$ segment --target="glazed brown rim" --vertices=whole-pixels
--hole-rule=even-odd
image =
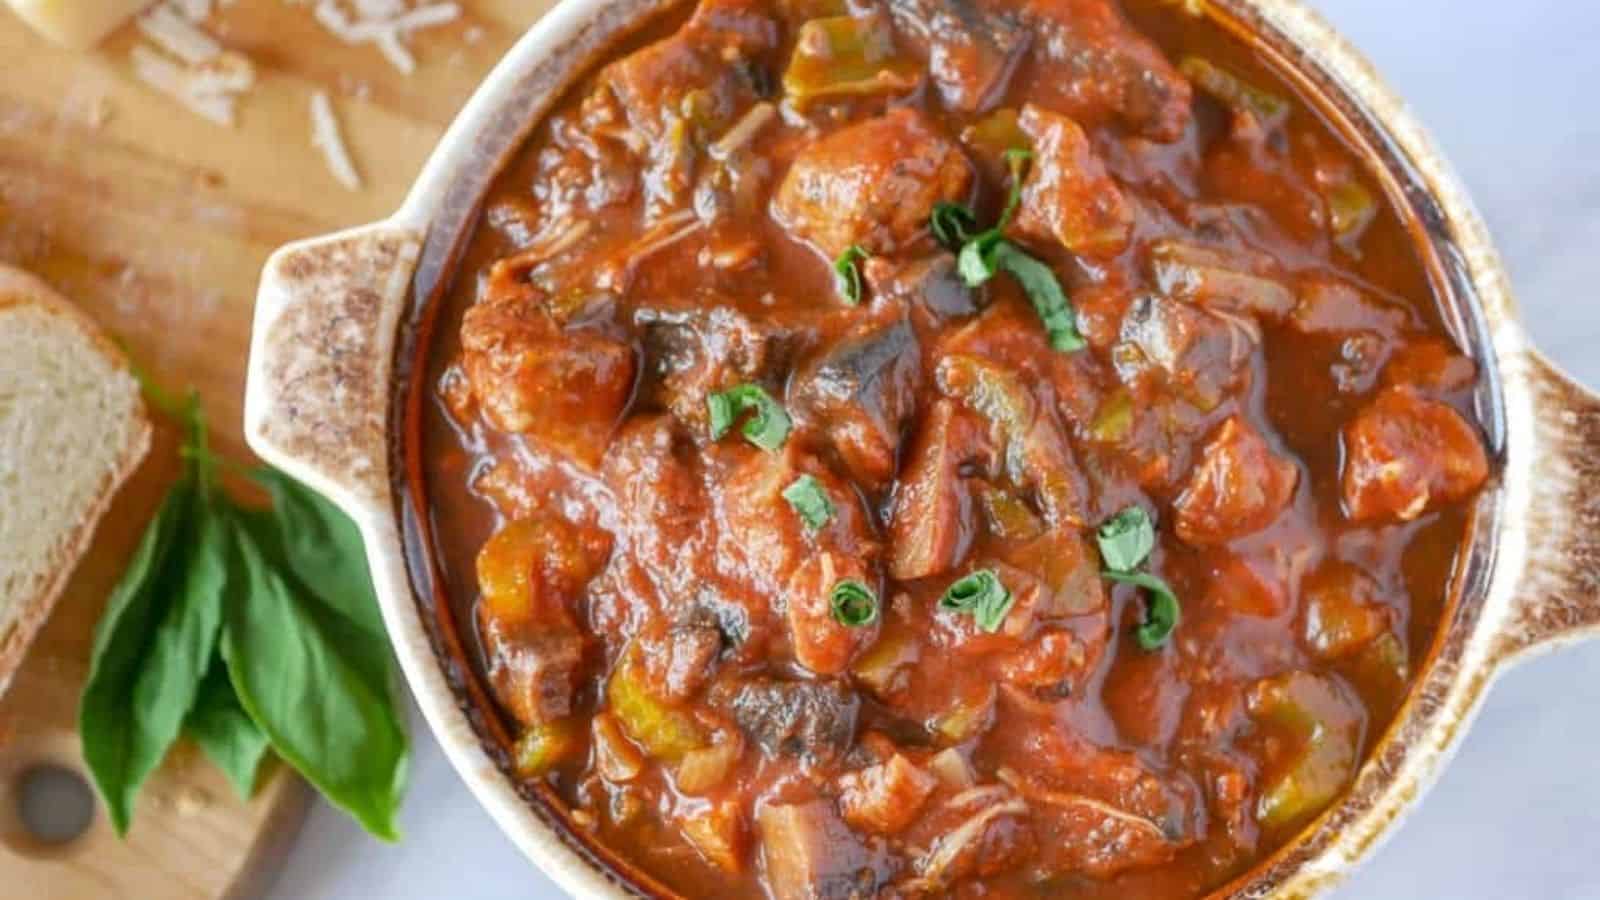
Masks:
[[[1339,799],[1282,846],[1256,862],[1242,875],[1210,892],[1209,897],[1311,896],[1325,885],[1315,880],[1283,888],[1309,861],[1331,847],[1345,825],[1372,812],[1393,785],[1378,771],[1397,771],[1418,742],[1416,733],[1436,721],[1436,708],[1419,715],[1418,705],[1438,704],[1429,685],[1455,682],[1489,585],[1503,512],[1501,478],[1506,460],[1506,418],[1500,370],[1483,307],[1448,217],[1420,169],[1379,116],[1317,59],[1270,22],[1250,0],[1205,0],[1206,16],[1246,44],[1360,155],[1367,173],[1379,180],[1391,208],[1401,217],[1421,258],[1447,329],[1478,363],[1482,377],[1474,398],[1494,462],[1495,477],[1471,513],[1434,638],[1402,704],[1364,758],[1356,782]],[[617,886],[637,896],[667,898],[680,896],[577,825],[551,787],[518,779],[511,764],[512,737],[465,644],[447,596],[427,506],[420,423],[429,392],[426,373],[435,322],[478,221],[484,195],[545,115],[609,52],[656,19],[682,8],[690,0],[626,0],[610,6],[589,27],[600,38],[580,61],[564,58],[543,61],[522,79],[496,128],[479,135],[472,156],[487,164],[455,173],[439,213],[431,219],[395,344],[389,440],[394,510],[401,532],[405,568],[421,620],[453,696],[486,754],[544,823]],[[1487,684],[1491,671],[1473,674]]]

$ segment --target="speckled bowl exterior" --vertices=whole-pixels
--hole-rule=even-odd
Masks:
[[[564,0],[521,40],[485,81],[438,147],[402,208],[384,222],[284,247],[268,261],[258,298],[245,408],[247,437],[260,456],[338,502],[360,525],[395,653],[432,730],[473,793],[527,856],[576,898],[666,895],[670,892],[582,836],[546,791],[519,785],[508,773],[482,697],[438,628],[436,612],[415,588],[418,571],[409,559],[401,422],[421,307],[437,285],[490,180],[550,105],[612,43],[666,5],[665,0]],[[1347,795],[1292,842],[1216,895],[1241,898],[1317,896],[1339,881],[1417,805],[1466,731],[1495,676],[1530,654],[1600,633],[1600,400],[1565,377],[1532,347],[1519,321],[1503,265],[1480,217],[1431,139],[1363,57],[1300,0],[1204,0],[1205,14],[1254,38],[1279,67],[1329,104],[1335,124],[1379,163],[1379,174],[1433,261],[1451,325],[1485,371],[1478,407],[1497,463],[1495,479],[1481,498],[1441,631],[1405,704],[1366,760]]]

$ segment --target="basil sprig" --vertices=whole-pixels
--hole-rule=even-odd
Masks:
[[[1102,524],[1097,533],[1097,539],[1102,558],[1109,569],[1119,572],[1130,572],[1142,565],[1153,551],[1155,544],[1155,529],[1148,513],[1141,507],[1135,505],[1127,508]]]
[[[741,428],[742,433],[749,442],[764,450],[775,451],[783,445],[792,427],[792,421],[781,404],[759,385],[741,384],[723,391],[709,394],[707,400],[710,434],[712,441],[721,440],[745,412],[752,413]]]
[[[836,584],[830,594],[830,607],[833,618],[847,627],[865,627],[876,621],[879,615],[879,603],[877,595],[867,584],[855,579],[845,579]]]
[[[979,629],[992,634],[999,630],[1014,602],[1014,595],[1002,583],[997,572],[992,569],[982,569],[969,573],[951,584],[938,601],[940,607],[954,612],[971,614]]]
[[[273,469],[243,470],[273,498],[271,508],[240,507],[219,486],[202,411],[192,396],[185,410],[184,471],[143,537],[97,628],[89,676],[80,699],[79,722],[83,754],[119,835],[130,826],[135,795],[181,733],[189,735],[247,799],[269,747],[371,833],[388,841],[399,837],[395,819],[405,782],[409,741],[392,693],[395,674],[357,528],[329,503]]]
[[[1147,594],[1145,619],[1135,632],[1135,638],[1144,650],[1153,651],[1165,645],[1181,619],[1181,608],[1177,596],[1164,580],[1153,574],[1136,570],[1146,563],[1155,546],[1155,528],[1149,514],[1140,506],[1130,506],[1102,524],[1096,535],[1102,559],[1106,567],[1101,577],[1114,582],[1135,585]]]
[[[819,480],[810,474],[803,474],[781,491],[782,497],[787,501],[800,517],[809,530],[816,531],[827,525],[835,516],[836,509],[825,488]]]
[[[1135,631],[1135,637],[1142,648],[1148,651],[1154,651],[1165,645],[1176,628],[1180,620],[1181,611],[1178,599],[1168,584],[1158,576],[1145,572],[1121,572],[1107,571],[1102,573],[1102,577],[1115,582],[1133,585],[1146,590],[1148,597],[1145,619]]]
[[[957,252],[977,227],[977,220],[970,208],[960,204],[942,201],[935,204],[930,217],[930,227],[935,237],[941,244]]]
[[[951,203],[936,203],[930,218],[930,228],[937,240],[957,254],[957,271],[969,287],[981,286],[1000,272],[1010,273],[1023,289],[1041,320],[1052,347],[1060,352],[1073,352],[1085,348],[1086,342],[1077,327],[1075,311],[1055,274],[1047,265],[1004,237],[1004,231],[1019,204],[1025,165],[1032,155],[1028,150],[1012,149],[1004,154],[1012,177],[1007,203],[997,224],[989,229],[974,234],[977,223],[975,214],[967,207]]]
[[[871,255],[860,245],[851,245],[834,260],[833,265],[835,276],[836,289],[848,305],[854,306],[860,303],[863,291],[862,275],[858,263]]]

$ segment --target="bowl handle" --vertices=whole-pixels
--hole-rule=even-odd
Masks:
[[[384,505],[390,494],[388,442],[394,343],[423,238],[417,230],[390,221],[284,246],[267,261],[259,288],[247,377],[244,420],[246,437],[256,454],[354,514]]]
[[[1500,630],[1503,653],[1511,657],[1533,649],[1546,649],[1586,637],[1600,636],[1600,396],[1579,385],[1539,352],[1528,349],[1523,362],[1531,389],[1534,433],[1531,490],[1527,512],[1527,556],[1509,619]]]

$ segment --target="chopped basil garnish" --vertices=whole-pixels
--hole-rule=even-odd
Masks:
[[[862,278],[858,262],[869,257],[867,251],[859,245],[851,245],[833,263],[837,290],[849,305],[857,305],[862,300]]]
[[[1032,155],[1027,149],[1010,149],[1004,154],[1012,175],[1007,203],[998,222],[994,227],[975,234],[976,220],[971,210],[958,204],[944,203],[936,204],[929,224],[934,236],[947,247],[958,252],[957,271],[969,287],[980,287],[1001,271],[1010,273],[1024,290],[1044,326],[1052,347],[1060,352],[1074,352],[1087,346],[1077,327],[1075,313],[1057,277],[1050,267],[1005,238],[1003,234],[1020,202],[1025,165]]]
[[[761,386],[750,384],[742,384],[727,390],[710,394],[707,399],[711,437],[713,441],[722,439],[744,412],[753,413],[740,429],[746,439],[756,446],[772,452],[782,446],[791,428],[790,418],[781,405]]]
[[[1155,534],[1154,525],[1146,511],[1140,506],[1131,506],[1101,524],[1097,536],[1101,556],[1107,568],[1115,572],[1133,572],[1147,560],[1155,545]]]
[[[977,227],[977,218],[971,209],[961,204],[946,202],[935,203],[930,219],[930,228],[936,239],[943,245],[953,251],[958,251]]]
[[[971,287],[978,287],[985,283],[999,271],[998,251],[1001,247],[1009,245],[998,229],[991,229],[974,237],[963,245],[958,255],[957,269],[963,280]]]
[[[997,573],[991,568],[972,572],[952,583],[939,600],[939,607],[961,613],[970,613],[981,630],[991,633],[999,630],[1014,601],[1013,595],[1001,582]]]
[[[871,624],[877,620],[879,613],[879,603],[876,593],[863,582],[848,578],[835,585],[830,595],[831,612],[836,621],[848,627],[863,627]]]
[[[1032,151],[1022,148],[1012,148],[1004,151],[1004,158],[1010,171],[1011,181],[1007,202],[996,229],[1002,229],[1008,225],[1019,204],[1026,164],[1032,159]]]
[[[795,510],[808,528],[813,531],[818,530],[825,526],[835,516],[835,507],[820,481],[810,474],[803,474],[782,491],[782,495]]]
[[[1180,621],[1180,603],[1170,586],[1161,578],[1153,574],[1136,570],[1147,562],[1155,546],[1155,527],[1149,515],[1141,506],[1130,506],[1104,522],[1097,531],[1097,540],[1105,569],[1101,576],[1116,583],[1132,584],[1147,593],[1145,620],[1134,633],[1138,642],[1145,650],[1157,650],[1167,642]]]
[[[1054,272],[1044,263],[1029,255],[1010,242],[1003,242],[996,254],[996,263],[999,268],[1010,273],[1023,288],[1046,330],[1051,346],[1058,351],[1068,353],[1083,349],[1087,344],[1077,327],[1075,313]]]
[[[1101,573],[1103,577],[1114,582],[1135,585],[1148,593],[1145,620],[1135,631],[1136,639],[1142,648],[1149,651],[1157,650],[1166,644],[1180,620],[1180,604],[1172,589],[1162,578],[1146,572],[1116,572],[1109,571]]]

